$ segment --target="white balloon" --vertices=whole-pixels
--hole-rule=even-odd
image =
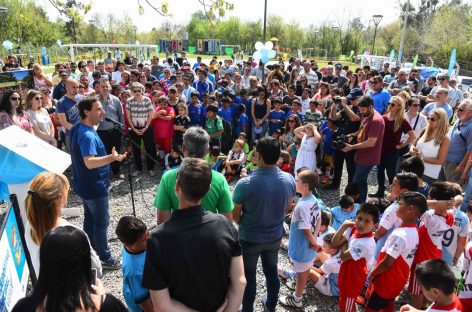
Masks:
[[[264,46],[265,45],[261,42],[259,41],[255,43],[255,49],[258,50],[262,49]]]
[[[267,41],[264,46],[267,50],[272,50],[273,46],[273,43],[271,41]]]

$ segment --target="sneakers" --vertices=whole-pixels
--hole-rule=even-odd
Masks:
[[[279,277],[284,280],[293,279],[297,278],[296,277],[296,272],[293,271],[289,269],[286,269],[282,267],[278,267],[277,269]]]
[[[154,177],[156,174],[154,170],[150,170],[148,171],[150,176],[150,177]]]
[[[101,260],[102,267],[103,269],[112,270],[116,270],[121,269],[122,266],[120,261],[112,258],[112,260],[106,262],[102,261]]]
[[[294,280],[290,280],[288,281],[287,281],[285,285],[287,285],[285,286],[291,290],[295,291],[296,285],[296,281]],[[303,291],[303,294],[306,294],[306,287]],[[296,279],[296,274],[295,272],[295,278],[293,279]]]
[[[279,298],[279,302],[284,305],[286,306],[298,308],[302,308],[303,306],[302,300],[297,301],[293,295],[288,295],[290,296],[283,296]]]
[[[269,309],[268,309],[266,304],[267,300],[267,293],[264,293],[261,299],[262,304],[264,311],[265,312],[269,312]]]

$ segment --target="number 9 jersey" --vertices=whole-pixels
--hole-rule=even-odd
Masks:
[[[454,216],[454,222],[452,227],[444,232],[442,242],[442,259],[450,266],[452,266],[457,247],[458,239],[459,237],[464,238],[468,237],[469,225],[469,220],[465,213],[458,209],[454,208],[447,211]]]

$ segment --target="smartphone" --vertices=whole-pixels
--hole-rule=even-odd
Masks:
[[[97,283],[97,269],[95,268],[93,268],[91,269],[92,273],[92,280],[94,285],[98,284]]]

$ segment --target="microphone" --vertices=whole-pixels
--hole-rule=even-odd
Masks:
[[[122,128],[125,128],[125,125],[111,118],[107,117],[103,118],[105,119],[105,121],[113,123],[113,124]]]

